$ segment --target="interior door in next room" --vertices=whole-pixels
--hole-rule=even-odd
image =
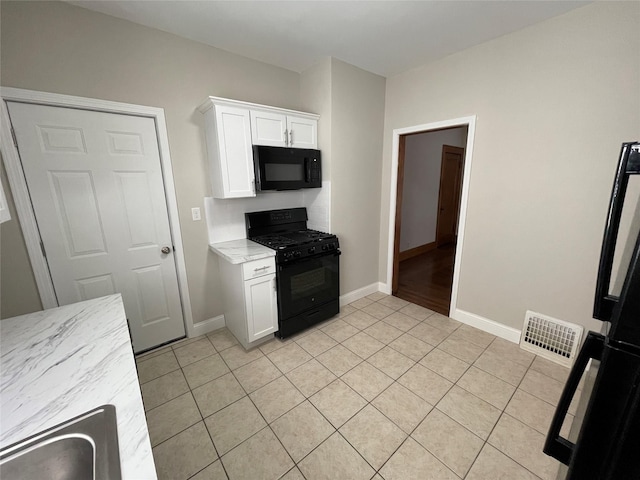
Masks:
[[[464,149],[443,144],[439,194],[436,232],[436,243],[438,247],[450,243],[455,242],[457,235],[457,227],[460,204],[461,188],[464,157]]]
[[[152,118],[32,104],[8,102],[8,107],[28,188],[58,303],[63,305],[116,293],[122,294],[135,352],[141,351],[183,336],[185,331],[165,195],[155,122]]]

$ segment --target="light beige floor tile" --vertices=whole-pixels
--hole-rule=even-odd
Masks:
[[[266,426],[265,422],[261,415],[248,397],[244,397],[205,419],[205,423],[210,433],[217,451],[219,455],[223,455]]]
[[[256,360],[235,370],[234,374],[236,378],[247,393],[250,393],[269,383],[282,375],[282,374],[265,355]]]
[[[337,428],[341,427],[345,422],[363,408],[368,402],[341,380],[337,380],[332,383],[314,395],[308,400]]]
[[[375,407],[391,420],[406,433],[411,433],[415,428],[425,417],[431,411],[432,406],[403,386],[395,382],[371,402]]]
[[[342,342],[345,340],[358,333],[359,331],[358,329],[340,319],[327,326],[321,328],[321,332],[322,331],[338,342]]]
[[[400,313],[407,315],[419,321],[422,321],[428,317],[436,313],[433,310],[411,303],[404,307],[399,310]]]
[[[488,442],[493,446],[510,457],[518,463],[545,480],[555,480],[559,463],[542,452],[545,436],[506,414],[503,414],[489,438]]]
[[[493,335],[468,325],[463,324],[452,334],[453,338],[460,339],[467,341],[483,348],[488,347],[492,341],[497,337]]]
[[[159,480],[165,480],[186,479],[197,473],[205,467],[216,460],[217,456],[206,429],[203,423],[199,422],[161,444],[153,448],[153,455]],[[224,476],[219,478],[224,479]]]
[[[296,466],[281,478],[281,480],[305,480],[304,477],[300,471]]]
[[[453,332],[462,325],[462,323],[447,316],[443,315],[439,313],[435,313],[423,320],[425,324],[426,323],[439,329],[451,333]]]
[[[291,409],[305,400],[305,398],[285,376],[279,378],[250,394],[250,398],[255,404],[267,422],[270,423]]]
[[[204,418],[212,414],[245,396],[245,392],[232,374],[229,373],[192,390],[195,400]]]
[[[516,362],[510,362],[493,352],[485,351],[474,363],[475,366],[515,386],[517,386],[523,378],[528,368]]]
[[[295,465],[270,428],[266,427],[243,443],[223,456],[221,459],[230,480],[256,479],[271,480],[277,480]]]
[[[437,348],[427,354],[419,363],[452,382],[456,382],[470,366],[469,364]]]
[[[189,387],[181,370],[177,370],[168,374],[164,375],[142,385],[141,390],[143,398],[145,410],[149,410],[158,406],[189,391]]]
[[[486,401],[501,410],[505,408],[515,390],[515,387],[484,371],[472,366],[460,379],[457,383],[458,386]]]
[[[339,430],[344,437],[375,469],[379,469],[390,457],[408,435],[371,405],[368,405],[342,426]]]
[[[287,374],[287,378],[297,387],[300,392],[307,397],[311,396],[335,380],[336,376],[315,359],[313,359],[308,362],[293,370]]]
[[[144,361],[172,350],[172,348],[170,345],[166,345],[166,346],[153,349],[144,353],[135,355],[135,359],[137,364]]]
[[[227,365],[232,371],[251,362],[265,355],[257,348],[247,351],[240,345],[235,345],[223,350],[220,354]]]
[[[259,348],[263,353],[264,355],[268,355],[268,354],[277,350],[289,344],[293,340],[287,339],[281,339],[274,337],[273,339],[259,346]]]
[[[375,292],[375,293],[368,295],[365,297],[377,302],[382,299],[387,297],[388,295],[382,292]]]
[[[344,346],[363,359],[366,359],[384,347],[383,343],[363,332],[360,332],[342,343]]]
[[[503,358],[507,362],[514,362],[524,366],[529,367],[534,359],[535,355],[524,350],[517,344],[501,338],[496,338],[487,349],[487,351],[494,353]]]
[[[342,318],[353,313],[358,310],[356,308],[350,305],[346,305],[341,307],[340,308],[339,314],[332,318],[338,319]]]
[[[181,347],[200,340],[204,338],[206,336],[204,335],[199,335],[201,336],[193,337],[187,337],[174,341],[173,342],[169,344],[173,349],[179,348]]]
[[[389,346],[415,361],[418,361],[434,348],[433,346],[409,334],[404,334],[389,344]]]
[[[224,328],[207,334],[207,336],[218,352],[226,349],[230,347],[238,344],[238,342],[234,335],[228,330],[228,329]]]
[[[474,362],[483,352],[483,348],[466,341],[449,337],[439,344],[438,348],[470,364]]]
[[[397,380],[398,382],[432,405],[435,405],[445,394],[449,390],[453,384],[420,364],[417,364]]]
[[[406,332],[413,328],[420,323],[420,321],[410,316],[397,311],[382,319],[384,322],[394,327],[403,332]]]
[[[340,479],[349,480],[369,480],[376,473],[371,467],[337,431],[299,463],[298,467],[301,471],[307,480],[336,480]]]
[[[296,343],[300,346],[312,356],[315,357],[335,346],[337,343],[334,339],[324,333],[320,330],[317,330],[312,333],[296,341]]]
[[[414,361],[393,349],[388,346],[386,346],[368,359],[368,362],[392,378],[397,379],[414,365]]]
[[[153,357],[139,363],[137,367],[138,371],[138,376],[140,384],[143,384],[161,376],[176,370],[180,368],[176,358],[172,350]]]
[[[307,401],[305,401],[272,423],[271,428],[280,440],[295,462],[299,462],[303,458],[333,433],[335,432],[334,427]]]
[[[183,368],[183,372],[190,387],[193,389],[219,377],[229,372],[229,369],[219,354],[215,354],[204,359],[191,364]]]
[[[390,315],[396,311],[382,304],[375,302],[363,308],[362,307],[362,311],[380,320]]]
[[[500,410],[463,389],[454,385],[436,406],[441,411],[483,439],[487,438],[500,416]]]
[[[449,334],[447,331],[441,330],[426,323],[422,322],[407,332],[411,335],[421,340],[434,346],[436,346],[442,342]]]
[[[364,330],[364,332],[383,343],[387,344],[391,342],[403,334],[402,331],[394,327],[383,321],[380,321],[375,324],[371,326]]]
[[[150,410],[146,413],[148,430],[152,446],[157,445],[198,422],[202,420],[202,418],[191,393],[188,392],[162,405]]]
[[[366,362],[363,362],[341,377],[343,381],[347,384],[359,394],[369,402],[389,386],[394,381],[390,377]]]
[[[190,480],[229,480],[219,459],[214,462],[206,468],[202,470],[196,475],[190,478]]]
[[[384,465],[380,472],[385,480],[458,480],[457,476],[443,464],[411,438],[409,437],[393,455],[389,461]]]
[[[216,350],[205,335],[203,338],[180,348],[174,348],[174,354],[175,354],[179,364],[183,367],[202,359],[217,353]]]
[[[336,375],[341,376],[356,366],[363,361],[360,357],[343,346],[342,345],[338,345],[317,357],[317,360],[321,362],[322,364]]]
[[[378,302],[394,310],[398,310],[410,304],[409,302],[394,296],[388,296],[379,300]]]
[[[412,434],[413,438],[459,476],[463,479],[483,446],[484,441],[435,408],[416,429]]]
[[[296,343],[294,342],[269,354],[268,357],[282,373],[287,373],[297,367],[310,360],[312,357]]]
[[[467,475],[466,480],[539,480],[539,478],[511,459],[490,445],[486,443],[480,454]]]
[[[555,406],[560,398],[564,385],[564,384],[534,370],[530,369],[523,378],[519,388]]]
[[[360,310],[357,310],[349,315],[340,318],[345,322],[360,330],[363,330],[376,323],[378,319]]]
[[[523,390],[517,389],[506,408],[505,412],[541,433],[546,435],[555,411],[555,407],[548,403],[530,394]]]
[[[361,309],[370,304],[374,303],[374,301],[368,298],[364,297],[350,303],[351,306],[357,309]]]
[[[569,373],[569,368],[546,359],[536,355],[531,365],[531,369],[548,376],[564,384],[567,380]]]

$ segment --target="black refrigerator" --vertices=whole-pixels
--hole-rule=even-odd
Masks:
[[[640,142],[629,142],[622,145],[607,217],[596,285],[594,317],[604,322],[602,332],[589,332],[572,368],[560,399],[545,442],[544,452],[568,466],[559,474],[566,480],[640,480],[640,236],[638,232],[640,221],[640,200],[629,194],[630,179],[634,192],[640,179]],[[571,440],[561,437],[560,430],[587,364],[591,364],[591,382],[583,389],[580,407],[576,416]],[[624,212],[625,222],[620,227]]]

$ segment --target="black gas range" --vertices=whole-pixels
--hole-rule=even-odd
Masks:
[[[247,239],[276,250],[276,273],[278,297],[279,330],[276,335],[283,338],[335,315],[339,312],[339,241],[335,235],[307,228],[307,212],[305,207],[257,212],[245,213]]]

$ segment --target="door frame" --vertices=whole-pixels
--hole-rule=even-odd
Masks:
[[[16,209],[18,220],[22,230],[41,301],[44,309],[59,307],[55,293],[47,262],[41,250],[41,238],[30,199],[19,153],[14,141],[6,101],[12,101],[49,106],[73,108],[100,112],[139,116],[152,119],[155,124],[170,230],[172,238],[180,299],[186,334],[190,337],[194,332],[192,313],[177,203],[164,110],[160,108],[81,97],[6,87],[0,87],[0,147]]]
[[[400,142],[401,136],[439,130],[456,127],[468,127],[464,161],[464,170],[462,180],[462,190],[458,223],[458,237],[455,254],[451,301],[450,305],[449,314],[453,319],[456,313],[461,261],[464,243],[464,239],[473,150],[476,124],[476,115],[401,128],[393,130],[390,181],[387,260],[387,274],[386,283],[383,287],[384,293],[391,294],[392,290],[394,267],[394,252],[396,248],[396,242],[400,239],[396,237],[396,219],[398,184],[398,174]]]

